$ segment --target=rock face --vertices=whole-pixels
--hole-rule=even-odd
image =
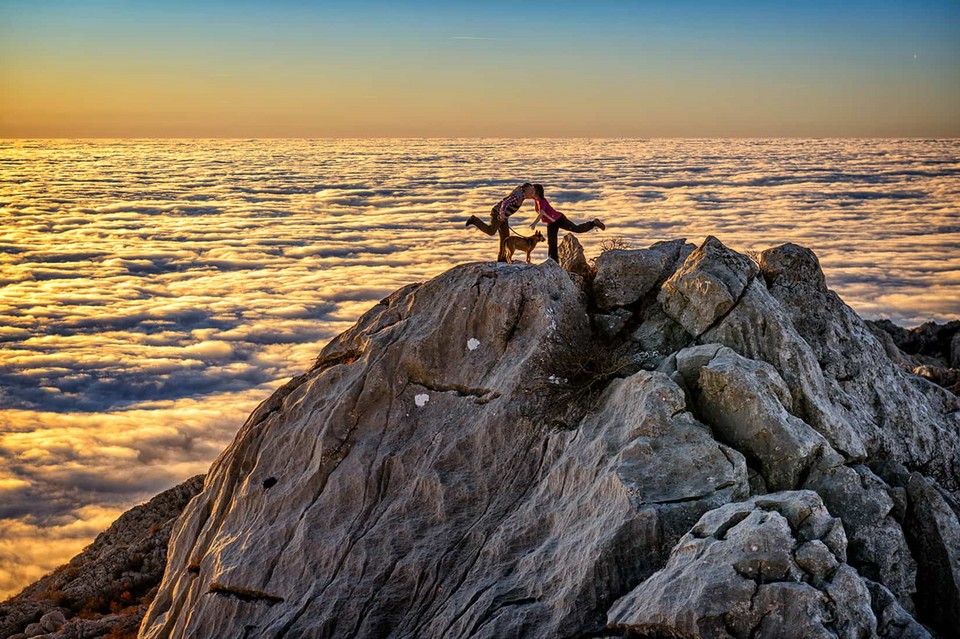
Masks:
[[[609,611],[610,627],[642,636],[827,638],[872,636],[878,627],[867,585],[846,562],[846,542],[841,521],[831,516],[815,492],[802,491],[775,493],[723,506],[706,514],[674,548],[665,567],[615,603]]]
[[[670,547],[707,509],[748,495],[744,457],[719,442],[686,410],[683,390],[663,374],[644,372],[611,383],[590,416],[557,410],[568,390],[549,381],[561,374],[572,343],[590,347],[585,301],[561,267],[549,262],[535,267],[464,266],[388,299],[325,349],[316,368],[272,411],[256,410],[232,446],[213,466],[204,495],[190,506],[171,545],[170,588],[157,596],[142,636],[233,636],[253,624],[255,636],[395,633],[413,636],[559,634],[567,628],[603,628],[607,605],[626,588],[658,568]],[[454,306],[449,303],[451,289],[464,292]],[[467,339],[479,340],[481,346],[469,351]],[[259,592],[250,600],[230,593]],[[241,461],[230,452],[247,450]],[[265,490],[269,476],[278,482]],[[226,587],[211,592],[212,582]]]
[[[87,548],[68,563],[29,586],[17,595],[0,604],[0,637],[8,637],[23,633],[27,636],[72,637],[94,637],[111,632],[132,633],[136,631],[162,577],[166,562],[168,541],[175,521],[186,505],[202,488],[204,476],[196,476],[123,514]]]
[[[710,236],[689,257],[664,285],[658,298],[667,315],[684,327],[691,335],[699,336],[734,307],[758,272],[757,265],[748,257],[730,250],[714,237]]]
[[[675,355],[676,367],[686,386],[694,394],[698,413],[707,416],[716,436],[745,454],[755,464],[770,490],[788,490],[798,487],[801,477],[809,473],[811,465],[824,457],[830,446],[825,438],[803,421],[789,413],[785,407],[793,405],[790,390],[772,365],[765,362],[742,357],[731,349],[717,344],[707,344],[683,349]],[[834,459],[838,462],[843,460],[831,450]]]
[[[957,461],[960,457],[960,412],[960,398],[916,375],[908,373],[894,363],[866,323],[833,292],[827,289],[816,256],[808,249],[788,244],[761,253],[761,268],[771,296],[776,299],[814,356],[820,370],[827,399],[827,408],[837,424],[848,424],[871,458],[890,459],[912,468],[921,468],[949,490],[960,489]],[[805,277],[803,273],[819,273],[819,277]]]
[[[874,469],[892,488],[902,501],[899,513],[906,539],[917,565],[917,591],[916,604],[918,615],[945,636],[951,636],[960,625],[960,504],[954,495],[946,491],[932,480],[916,472],[911,473],[901,465],[887,461],[874,464]]]
[[[593,285],[593,291],[597,307],[606,311],[634,304],[659,285],[687,258],[694,248],[683,240],[675,240],[667,242],[659,242],[646,249],[633,250],[615,249],[604,252],[596,260],[597,270]]]
[[[140,637],[489,637],[624,636],[716,637],[949,637],[960,611],[960,526],[955,491],[960,485],[960,414],[956,396],[897,365],[884,342],[829,289],[813,252],[789,244],[768,250],[755,262],[711,237],[695,250],[680,239],[636,251],[610,251],[597,258],[594,271],[570,235],[561,243],[564,268],[550,260],[538,265],[470,264],[392,294],[324,348],[312,369],[293,379],[260,405],[211,468],[202,492],[184,509],[171,536],[164,578],[140,629]]]

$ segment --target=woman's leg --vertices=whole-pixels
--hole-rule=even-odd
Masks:
[[[570,221],[565,215],[561,215],[560,219],[555,223],[561,228],[565,230],[577,233],[581,233],[589,231],[596,227],[597,227],[597,220],[594,220],[579,224],[576,224]]]
[[[558,250],[558,238],[559,222],[552,222],[547,224],[548,253],[548,257],[559,263]]]

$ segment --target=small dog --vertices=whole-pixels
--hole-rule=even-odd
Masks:
[[[507,262],[513,263],[512,257],[515,251],[520,250],[526,252],[526,263],[531,264],[531,254],[538,243],[544,241],[544,237],[538,229],[534,235],[529,237],[515,236],[510,236],[505,242],[505,246],[507,253]]]

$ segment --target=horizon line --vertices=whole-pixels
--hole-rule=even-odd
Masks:
[[[550,139],[563,140],[766,140],[776,139],[823,140],[842,139],[846,140],[897,139],[922,140],[960,140],[959,134],[946,136],[886,135],[836,135],[814,136],[784,135],[752,136],[587,136],[510,136],[506,135],[484,136],[408,136],[401,135],[367,136],[358,135],[334,136],[77,136],[73,137],[55,136],[0,136],[0,140],[8,141],[61,140],[347,140],[374,140],[381,139],[404,140],[454,140],[515,139],[536,140]]]

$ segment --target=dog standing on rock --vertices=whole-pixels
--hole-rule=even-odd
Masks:
[[[531,254],[537,244],[545,239],[541,232],[537,230],[534,235],[529,237],[515,236],[509,237],[505,242],[505,247],[507,254],[507,263],[513,263],[512,258],[515,251],[520,250],[526,252],[526,263],[531,264]]]

